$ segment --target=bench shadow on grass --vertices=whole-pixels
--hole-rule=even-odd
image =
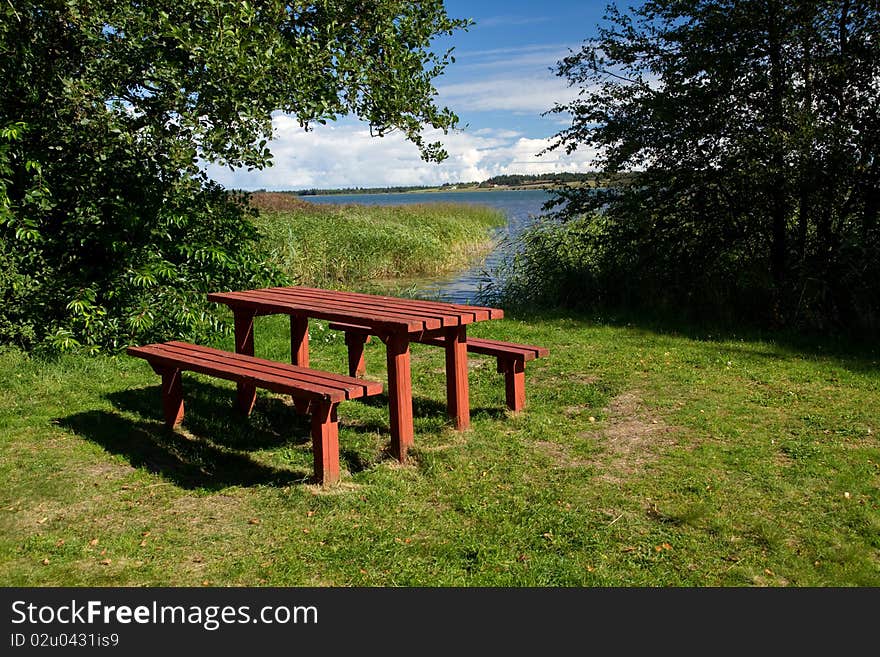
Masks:
[[[308,424],[279,400],[261,397],[250,419],[235,412],[231,401],[232,391],[191,380],[186,382],[184,427],[173,430],[166,428],[161,417],[161,396],[159,386],[119,391],[107,396],[117,411],[87,411],[59,419],[58,424],[99,445],[111,454],[122,456],[135,468],[142,468],[173,482],[183,488],[217,490],[230,486],[283,486],[311,481],[312,470],[278,468],[256,460],[245,452],[310,441]]]
[[[234,389],[189,378],[185,383],[185,415],[182,427],[170,431],[162,422],[160,385],[117,391],[106,396],[116,411],[87,411],[58,419],[57,424],[99,445],[110,453],[124,457],[133,467],[142,468],[167,479],[184,488],[218,490],[228,486],[281,486],[313,482],[313,470],[278,468],[255,460],[246,452],[307,445],[311,442],[309,416],[297,413],[287,399],[259,394],[253,413],[246,417],[233,408]],[[356,473],[376,465],[340,443],[340,459],[349,472]],[[413,399],[414,415],[445,415],[445,404],[421,396]],[[343,417],[340,422],[350,431],[387,434],[389,430],[387,423],[379,420],[347,423]],[[387,394],[357,400],[372,406],[388,408]],[[392,458],[385,449],[385,458]]]
[[[170,430],[162,422],[160,387],[156,386],[114,392],[107,396],[117,411],[87,411],[59,419],[58,424],[99,445],[109,452],[124,457],[133,467],[142,468],[167,479],[184,488],[218,490],[228,486],[281,486],[312,481],[312,469],[290,469],[274,467],[256,460],[245,452],[311,442],[308,417],[299,415],[281,399],[259,396],[253,413],[248,418],[236,412],[231,404],[235,391],[190,379],[185,382],[185,416],[182,429]]]

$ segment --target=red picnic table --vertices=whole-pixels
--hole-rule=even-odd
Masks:
[[[436,341],[446,352],[447,401],[448,411],[458,429],[469,427],[469,398],[466,326],[474,322],[503,318],[503,311],[495,308],[365,294],[298,286],[269,288],[208,294],[208,300],[228,305],[234,314],[235,348],[237,353],[254,356],[254,317],[284,313],[290,316],[291,336],[291,360],[294,365],[309,367],[308,322],[311,318],[356,325],[379,337],[386,344],[391,447],[395,457],[403,461],[414,438],[411,381],[410,342]],[[250,409],[255,402],[256,388],[246,383],[238,383],[239,408]],[[363,343],[358,354],[356,345],[349,343],[349,359],[363,358]]]

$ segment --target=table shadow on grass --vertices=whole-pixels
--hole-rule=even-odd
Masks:
[[[452,420],[448,415],[445,400],[441,401],[427,397],[414,395],[412,399],[413,418],[433,418],[444,424],[451,424]],[[470,411],[471,417],[481,416],[493,419],[502,419],[506,417],[506,413],[503,407],[505,401],[501,399],[498,407],[472,407]],[[388,408],[388,395],[384,392],[380,394],[358,399],[357,402],[376,408]],[[391,431],[387,424],[381,425],[374,423],[373,428],[386,432]]]
[[[276,449],[293,445],[311,445],[310,416],[297,413],[288,398],[263,395],[260,390],[251,416],[240,414],[233,406],[234,390],[191,379],[185,382],[185,414],[182,426],[170,431],[164,424],[161,413],[161,387],[156,386],[118,391],[105,395],[116,411],[86,411],[58,419],[55,423],[97,444],[111,454],[122,456],[135,468],[142,468],[168,479],[183,488],[217,490],[230,486],[285,486],[296,483],[312,483],[312,469],[282,469],[257,461],[245,452]],[[344,442],[340,447],[340,463],[352,473],[360,472],[376,465],[356,451],[345,447]],[[387,421],[347,421],[340,417],[340,425],[353,432],[388,434]],[[431,400],[422,400],[419,409],[445,410],[445,406]],[[386,451],[383,460],[392,457]]]

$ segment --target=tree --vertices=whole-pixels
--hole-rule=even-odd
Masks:
[[[871,0],[653,0],[625,12],[610,6],[597,38],[559,62],[556,71],[580,91],[575,101],[555,106],[550,112],[570,115],[571,125],[557,134],[551,149],[597,148],[597,165],[607,173],[630,172],[629,183],[597,193],[580,189],[563,190],[550,205],[563,220],[605,208],[589,229],[591,285],[600,280],[596,293],[613,302],[720,311],[782,325],[876,330],[880,323],[880,230],[880,6]]]
[[[205,175],[205,162],[257,169],[271,164],[272,113],[280,111],[295,115],[305,128],[351,113],[368,122],[375,136],[397,129],[418,146],[425,160],[445,158],[441,145],[423,140],[425,126],[447,131],[458,121],[450,110],[435,105],[432,82],[452,59],[449,52],[434,53],[433,38],[466,27],[467,22],[448,18],[441,0],[319,0],[308,2],[217,0],[51,0],[44,2],[25,1],[0,4],[0,341],[32,346],[111,348],[158,337],[200,337],[221,327],[215,310],[203,300],[207,290],[266,284],[280,279],[262,264],[246,195],[229,194]]]

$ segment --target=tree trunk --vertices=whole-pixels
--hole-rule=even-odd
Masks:
[[[768,30],[768,50],[770,63],[769,80],[769,105],[770,115],[768,123],[773,133],[770,139],[771,153],[769,179],[769,200],[771,219],[771,232],[770,267],[775,290],[775,320],[784,322],[784,313],[782,307],[783,290],[787,277],[787,229],[786,225],[788,216],[784,150],[786,146],[784,138],[786,131],[784,111],[785,77],[782,49],[780,7],[774,4],[770,18]]]

